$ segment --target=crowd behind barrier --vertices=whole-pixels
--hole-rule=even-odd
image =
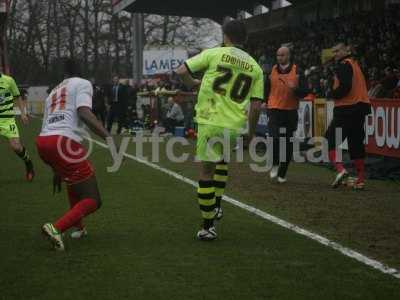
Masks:
[[[257,59],[266,74],[270,73],[276,57],[275,52],[283,44],[288,44],[293,50],[294,59],[304,72],[315,95],[319,97],[325,97],[332,81],[334,65],[329,58],[329,50],[337,41],[342,41],[352,46],[352,50],[358,60],[367,78],[370,96],[376,98],[400,98],[400,41],[399,37],[400,27],[400,6],[396,6],[382,13],[368,12],[351,15],[329,20],[322,20],[293,27],[282,28],[270,33],[268,38],[255,38],[250,44],[251,52]],[[328,53],[328,59],[324,61],[324,53]]]

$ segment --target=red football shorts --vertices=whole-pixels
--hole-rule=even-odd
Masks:
[[[53,169],[54,173],[61,177],[67,184],[74,184],[82,182],[94,175],[94,169],[87,158],[87,152],[81,144],[67,137],[59,135],[54,135],[50,136],[38,136],[36,140],[36,145],[41,159]]]

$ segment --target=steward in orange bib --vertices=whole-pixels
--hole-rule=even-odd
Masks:
[[[291,140],[293,137],[298,125],[298,114],[299,100],[307,95],[309,92],[306,81],[302,73],[297,66],[290,61],[290,50],[286,47],[281,47],[277,52],[277,60],[278,64],[274,66],[268,80],[266,80],[266,95],[269,121],[268,124],[268,133],[273,139],[273,166],[270,173],[271,180],[277,178],[278,182],[282,183],[286,182],[286,175],[288,167],[293,155],[293,144]],[[285,148],[281,150],[280,143],[280,138],[285,139]]]
[[[353,160],[357,175],[357,179],[353,186],[354,189],[363,189],[365,178],[365,167],[364,163],[365,155],[365,148],[364,144],[365,132],[365,117],[370,113],[371,109],[365,78],[357,61],[352,57],[348,47],[344,43],[340,43],[332,48],[338,66],[336,67],[333,89],[329,91],[327,97],[335,101],[335,106],[333,115],[333,119],[327,130],[326,135],[329,147],[329,159],[334,165],[337,172],[336,178],[332,184],[332,188],[336,188],[348,177],[348,172],[344,167],[343,162],[337,159],[337,148],[344,140],[348,139],[348,146],[351,160]]]

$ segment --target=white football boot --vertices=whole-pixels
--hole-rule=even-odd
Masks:
[[[209,241],[213,240],[217,238],[217,235],[215,227],[210,227],[208,230],[204,229],[204,228],[199,231],[198,230],[197,237],[198,239],[204,241]]]
[[[278,174],[279,166],[273,166],[271,169],[270,174],[270,178],[273,179],[277,178]]]
[[[287,179],[286,178],[278,177],[278,183],[283,184],[287,182]]]
[[[344,170],[338,173],[337,173],[336,177],[334,181],[331,185],[334,189],[338,188],[349,175],[349,174],[344,168]]]
[[[70,237],[74,239],[80,239],[84,237],[88,234],[86,229],[84,228],[82,229],[77,229],[70,234]]]
[[[42,226],[42,232],[45,237],[51,242],[55,250],[60,251],[64,251],[65,249],[65,247],[62,238],[62,234],[58,232],[58,231],[54,226],[54,225],[50,223],[47,223]]]

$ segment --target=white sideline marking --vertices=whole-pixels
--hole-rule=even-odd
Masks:
[[[362,263],[380,271],[383,273],[391,275],[396,278],[400,279],[400,271],[394,268],[392,268],[376,260],[370,258],[360,253],[349,248],[345,247],[322,236],[309,231],[274,216],[254,207],[243,203],[235,199],[228,196],[223,196],[223,200],[233,205],[243,209],[260,217],[280,226],[288,229],[315,241],[321,244],[340,252],[344,255],[354,259]],[[197,182],[172,171],[155,164],[126,153],[124,153],[124,156],[144,165],[162,172],[168,175],[193,186],[196,187],[198,186]],[[90,138],[86,138],[104,148],[108,148],[106,144],[97,141]]]

